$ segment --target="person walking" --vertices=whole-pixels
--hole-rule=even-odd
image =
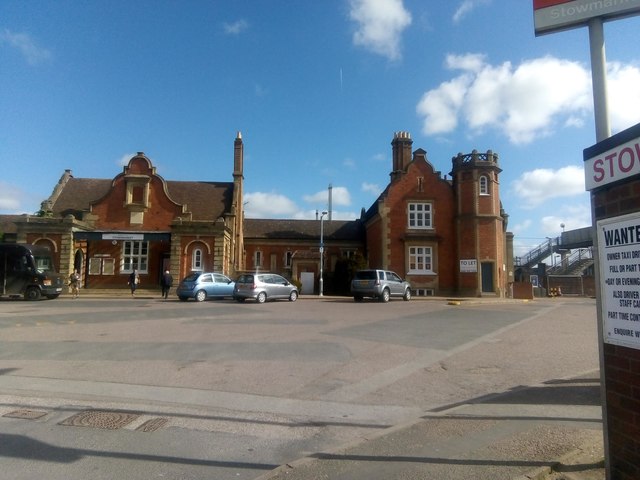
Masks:
[[[131,292],[132,297],[135,297],[135,292],[140,282],[140,278],[137,269],[134,269],[130,275],[129,276],[128,284],[129,284]]]
[[[80,282],[80,276],[78,272],[74,270],[74,272],[70,274],[69,281],[70,289],[74,299],[78,298],[79,294]]]
[[[166,270],[162,276],[161,281],[162,297],[167,300],[169,292],[173,282],[173,278],[169,270]]]

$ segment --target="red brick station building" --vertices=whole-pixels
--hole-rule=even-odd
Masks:
[[[157,287],[163,270],[169,269],[175,278],[181,278],[192,271],[219,271],[233,278],[240,272],[262,270],[276,272],[296,281],[314,276],[313,293],[317,293],[319,284],[321,226],[324,246],[323,278],[332,278],[341,260],[358,257],[363,266],[393,270],[410,281],[415,295],[478,296],[487,295],[508,296],[513,281],[512,248],[513,235],[506,231],[508,215],[504,212],[500,201],[498,156],[494,152],[462,154],[453,157],[450,178],[435,170],[423,149],[413,150],[409,132],[396,132],[392,141],[392,166],[389,183],[377,200],[354,221],[333,220],[330,213],[317,220],[247,219],[243,212],[244,146],[240,132],[234,142],[232,182],[166,180],[158,174],[150,159],[140,152],[112,179],[75,178],[69,169],[64,173],[37,215],[4,215],[0,220],[0,238],[5,241],[43,245],[52,250],[57,269],[62,273],[81,272],[83,288],[127,288],[127,277],[135,267],[139,270],[142,287]]]

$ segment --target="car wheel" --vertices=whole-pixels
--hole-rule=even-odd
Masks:
[[[289,297],[289,301],[294,302],[297,300],[298,296],[298,292],[294,290],[294,291],[291,292]]]
[[[407,301],[411,300],[411,292],[410,288],[407,288],[403,296],[403,300]]]
[[[267,296],[265,292],[261,292],[257,295],[256,300],[259,303],[265,303]]]
[[[386,303],[390,300],[390,293],[388,289],[384,289],[379,299],[381,302]]]
[[[354,296],[354,301],[357,302],[361,302],[363,301],[363,297],[361,296]]]
[[[207,297],[207,295],[205,291],[203,290],[199,290],[195,295],[195,297],[194,297],[196,301],[200,302],[204,301]]]
[[[40,299],[41,295],[41,291],[36,287],[31,287],[26,290],[26,291],[24,295],[25,300],[35,301]]]
[[[187,301],[188,299],[188,297],[184,296],[180,296],[178,297],[180,301]]]

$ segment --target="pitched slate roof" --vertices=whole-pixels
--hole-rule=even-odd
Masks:
[[[244,240],[257,239],[290,239],[305,240],[318,239],[320,235],[320,220],[263,219],[245,219],[244,224]],[[359,220],[346,221],[342,220],[323,220],[323,235],[326,240],[341,241],[365,241],[365,233],[363,223]]]
[[[222,215],[229,212],[231,208],[233,191],[233,182],[166,181],[167,189],[170,198],[178,204],[187,205],[187,211],[192,213],[192,221],[214,221]],[[63,216],[70,213],[76,213],[88,211],[91,204],[107,195],[113,183],[112,179],[95,179],[70,177],[63,186],[52,207],[53,214]]]

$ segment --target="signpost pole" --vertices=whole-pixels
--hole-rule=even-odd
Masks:
[[[605,44],[604,37],[603,21],[601,17],[596,17],[589,20],[589,35],[592,77],[596,138],[598,142],[602,141],[611,136],[608,112],[607,92],[606,69]]]

